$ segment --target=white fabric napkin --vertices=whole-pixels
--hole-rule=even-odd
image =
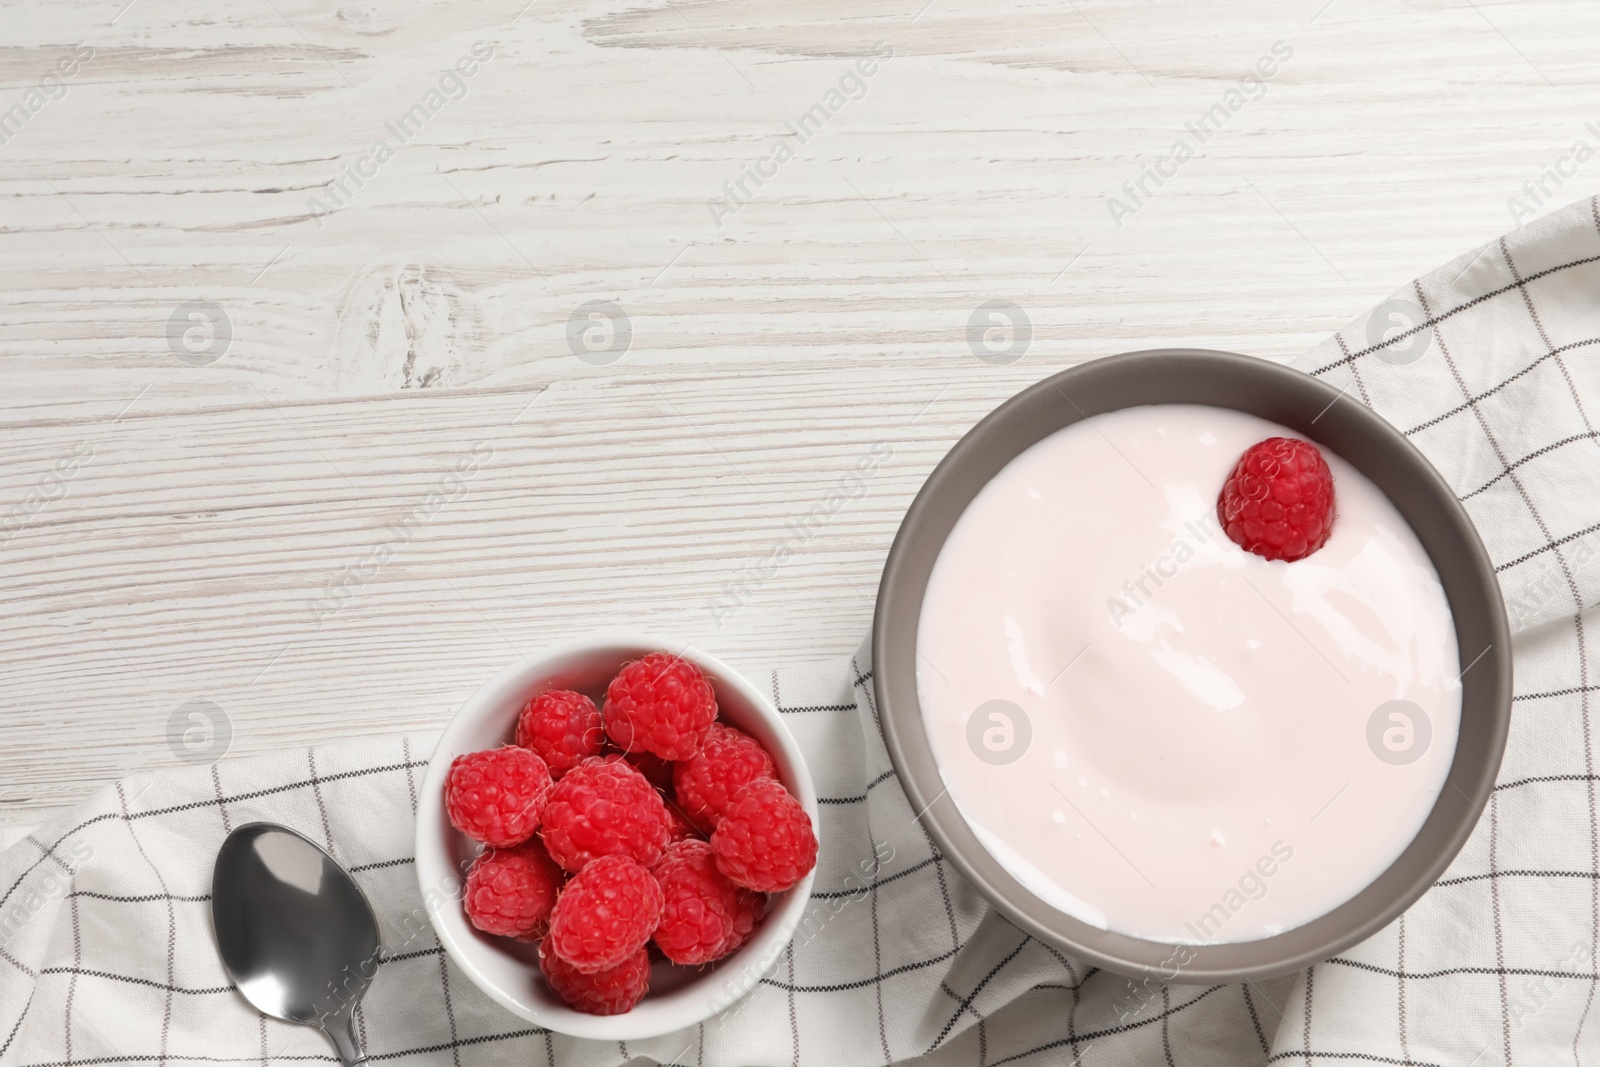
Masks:
[[[1600,1061],[1596,958],[1600,953],[1600,839],[1592,732],[1591,608],[1600,590],[1600,370],[1600,208],[1591,200],[1520,230],[1430,273],[1302,358],[1298,365],[1376,409],[1433,459],[1473,515],[1497,564],[1517,635],[1515,716],[1501,777],[1479,828],[1444,878],[1398,922],[1358,947],[1296,976],[1258,985],[1164,987],[1142,991],[1026,937],[990,910],[932,847],[891,771],[878,731],[865,652],[846,663],[773,672],[765,681],[808,757],[822,800],[820,868],[810,917],[792,947],[751,996],[701,1026],[654,1040],[619,1044],[572,1040],[525,1024],[489,1001],[446,959],[424,922],[411,858],[412,812],[431,737],[365,741],[124,780],[0,855],[0,1065],[333,1062],[322,1035],[262,1018],[231,989],[216,957],[208,920],[211,861],[229,828],[254,819],[287,823],[326,845],[359,879],[381,916],[386,955],[357,1022],[373,1061],[560,1064],[861,1065],[917,1060],[938,1064],[1046,1063],[1220,1065],[1304,1061],[1439,1065]]]

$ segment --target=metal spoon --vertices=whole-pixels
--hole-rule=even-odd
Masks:
[[[269,823],[251,823],[235,829],[224,841],[213,869],[212,920],[222,965],[245,999],[265,1014],[284,1021],[318,1027],[325,1032],[346,1067],[367,1061],[354,1028],[354,1011],[377,969],[380,951],[377,922],[370,904],[351,876],[322,849],[292,829]]]

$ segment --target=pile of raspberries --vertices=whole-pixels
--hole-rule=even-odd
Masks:
[[[607,687],[602,712],[588,696],[561,689],[533,697],[520,713],[513,745],[456,757],[444,786],[447,812],[454,827],[486,846],[469,869],[463,902],[470,922],[485,933],[537,944],[541,970],[553,992],[579,1011],[602,1015],[626,1013],[645,995],[650,978],[650,945],[675,965],[701,966],[728,956],[745,943],[766,914],[769,894],[781,893],[798,883],[815,866],[818,844],[810,818],[776,777],[772,758],[754,738],[719,722],[713,687],[694,663],[657,651],[625,665]]]

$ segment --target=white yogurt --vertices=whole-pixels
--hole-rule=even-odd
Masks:
[[[1379,488],[1338,457],[1324,452],[1334,475],[1337,518],[1326,546],[1294,564],[1264,560],[1230,543],[1216,522],[1216,496],[1244,449],[1269,436],[1296,436],[1276,424],[1237,411],[1190,405],[1126,408],[1059,431],[1014,459],[973,499],[940,552],[927,587],[916,637],[919,694],[928,733],[950,797],[996,859],[1043,900],[1095,926],[1175,944],[1250,941],[1302,925],[1348,900],[1380,875],[1413,839],[1441,790],[1455,750],[1460,714],[1460,668],[1451,617],[1436,571],[1413,533]]]

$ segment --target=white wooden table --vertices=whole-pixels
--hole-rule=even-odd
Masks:
[[[867,630],[879,567],[903,510],[930,468],[968,425],[1024,384],[1071,364],[1121,350],[1191,344],[1289,358],[1424,270],[1513,226],[1512,196],[1541,213],[1594,191],[1600,163],[1566,156],[1577,139],[1599,149],[1593,54],[1600,8],[1574,2],[983,0],[618,1],[6,0],[0,4],[0,354],[4,361],[0,502],[0,845],[122,773],[179,764],[168,724],[214,706],[231,728],[230,755],[438,724],[488,673],[552,640],[601,626],[641,628],[692,642],[747,668],[847,653]],[[864,487],[804,537],[794,529],[865,456],[881,458]],[[979,312],[991,300],[1020,307],[1024,330]]]

